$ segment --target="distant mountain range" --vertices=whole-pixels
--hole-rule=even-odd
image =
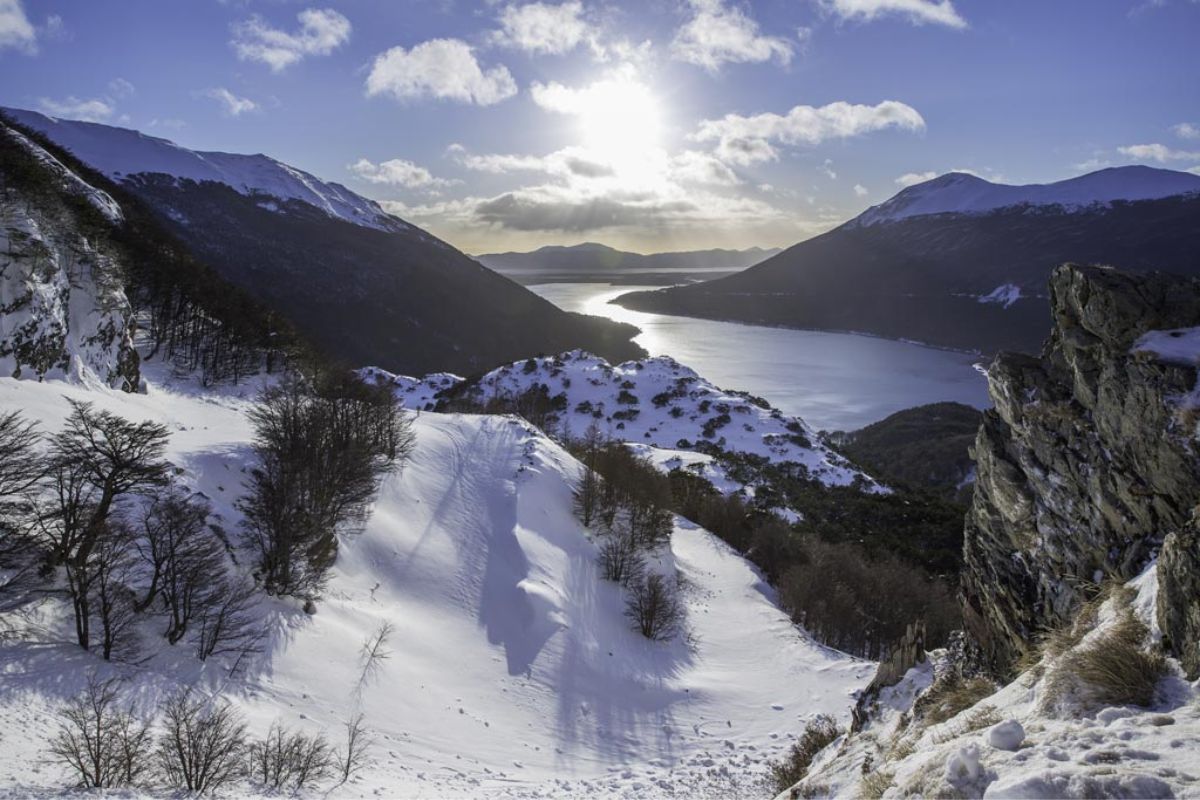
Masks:
[[[91,167],[125,186],[161,215],[161,221],[200,258],[223,277],[289,319],[296,328],[330,356],[349,365],[375,364],[399,371],[419,373],[444,369],[469,374],[528,355],[580,347],[620,361],[643,353],[631,340],[637,328],[600,318],[565,312],[422,230],[386,213],[373,201],[267,156],[192,151],[169,141],[132,130],[93,123],[55,119],[32,111],[0,109],[9,119],[49,138]]]
[[[1006,349],[1036,351],[1050,326],[1047,280],[1053,266],[1067,262],[1104,264],[1136,271],[1159,270],[1200,276],[1200,175],[1142,166],[1103,169],[1074,179],[1044,185],[1012,186],[997,184],[967,174],[953,173],[907,188],[838,228],[798,244],[736,275],[686,286],[623,295],[615,302],[636,310],[802,328],[854,331],[984,352]]]
[[[712,273],[722,271],[733,272],[747,268],[781,252],[779,248],[766,249],[757,247],[741,250],[719,249],[643,254],[621,251],[599,243],[585,243],[572,246],[546,246],[531,252],[509,252],[478,255],[475,259],[489,268],[523,281],[533,274],[540,281],[590,281],[615,279],[627,282],[673,282],[692,276],[714,277]]]

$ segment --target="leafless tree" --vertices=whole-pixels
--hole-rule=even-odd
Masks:
[[[660,573],[652,573],[636,584],[630,587],[630,593],[626,605],[626,614],[635,629],[648,639],[658,641],[672,639],[680,630],[684,617],[684,611],[675,593]]]
[[[235,710],[228,704],[211,702],[186,690],[173,695],[166,703],[164,710],[164,732],[158,740],[157,759],[161,772],[170,786],[200,793],[210,793],[240,778],[243,773],[246,743],[245,724]]]
[[[391,652],[386,648],[394,626],[389,621],[384,621],[376,631],[363,645],[360,652],[361,672],[357,685],[357,689],[360,693],[373,676],[375,676],[384,661],[391,657]]]
[[[330,775],[334,768],[334,752],[322,734],[310,735],[289,731],[276,721],[270,728],[266,737],[251,744],[248,751],[248,770],[252,778],[268,789],[290,791],[294,793],[310,788]]]
[[[256,602],[256,592],[253,583],[246,579],[230,576],[221,580],[209,601],[201,608],[197,621],[197,657],[203,661],[213,656],[233,653],[238,656],[237,663],[231,672],[235,671],[244,658],[256,652],[263,635],[256,627],[258,621],[252,613]]]
[[[118,701],[118,680],[99,681],[92,673],[84,690],[59,713],[59,730],[50,743],[49,752],[54,759],[64,764],[77,778],[80,786],[95,788],[137,785],[152,768],[150,726],[139,719],[130,707],[121,707]]]
[[[366,766],[368,753],[373,743],[373,739],[364,724],[363,714],[357,714],[345,723],[346,733],[346,749],[338,754],[338,768],[340,772],[340,778],[339,785],[345,783],[359,771]]]
[[[78,590],[87,595],[91,612],[99,623],[101,655],[106,660],[129,655],[133,652],[137,606],[136,595],[132,585],[136,560],[133,550],[134,534],[123,521],[113,519],[101,535],[91,556],[82,569],[84,576],[79,577],[80,568],[72,562],[68,564],[68,570],[81,585]]]
[[[37,448],[41,437],[34,424],[24,420],[19,412],[0,413],[0,612],[18,607],[26,601],[36,582],[36,567],[39,547],[30,535],[32,503],[25,494],[40,478],[42,467]]]
[[[600,545],[599,562],[604,579],[625,585],[636,584],[643,575],[645,564],[644,559],[630,530],[618,527],[611,532],[605,535]]]

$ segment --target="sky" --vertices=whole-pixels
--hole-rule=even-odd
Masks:
[[[593,241],[640,252],[727,247],[786,246],[832,227],[915,182],[955,169],[1006,183],[1049,182],[1109,166],[1139,163],[1200,173],[1200,0],[570,0],[559,2],[419,0],[0,0],[0,104],[134,128],[196,149],[265,154],[349,187],[472,254]]]

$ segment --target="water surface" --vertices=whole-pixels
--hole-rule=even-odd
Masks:
[[[722,388],[742,390],[764,397],[787,414],[800,416],[819,430],[854,430],[904,408],[949,399],[982,408],[989,406],[985,379],[975,366],[978,356],[862,335],[774,328],[633,311],[608,302],[633,288],[600,283],[544,283],[526,287],[566,310],[602,316],[638,326],[643,332],[634,340],[653,355],[670,355]]]

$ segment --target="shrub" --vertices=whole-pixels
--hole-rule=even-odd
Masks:
[[[655,641],[663,641],[673,638],[680,630],[684,617],[684,611],[675,593],[661,574],[653,573],[630,586],[630,593],[626,603],[626,615],[630,620],[634,629],[648,639]]]
[[[164,732],[159,739],[157,753],[159,766],[169,786],[199,793],[212,792],[242,776],[245,753],[245,724],[233,708],[227,704],[213,705],[187,691],[182,691],[170,698],[165,705]]]
[[[121,708],[118,703],[118,684],[116,680],[99,681],[94,674],[88,678],[87,687],[60,712],[58,732],[51,741],[49,751],[54,759],[64,764],[77,777],[79,786],[90,788],[124,787],[137,785],[150,768],[152,742],[148,726],[135,716],[131,707]]]
[[[832,716],[822,714],[817,716],[808,722],[804,732],[798,741],[794,743],[787,757],[780,761],[770,762],[769,767],[770,776],[776,792],[780,794],[805,778],[816,754],[835,740],[841,734]]]
[[[267,788],[277,791],[284,790],[296,793],[313,787],[332,773],[334,766],[334,753],[321,733],[311,736],[296,732],[290,732],[276,721],[270,728],[265,738],[250,745],[248,753],[248,771],[252,778]]]
[[[599,562],[604,579],[626,585],[635,584],[643,575],[645,564],[634,537],[627,530],[617,530],[606,536],[600,546]]]

